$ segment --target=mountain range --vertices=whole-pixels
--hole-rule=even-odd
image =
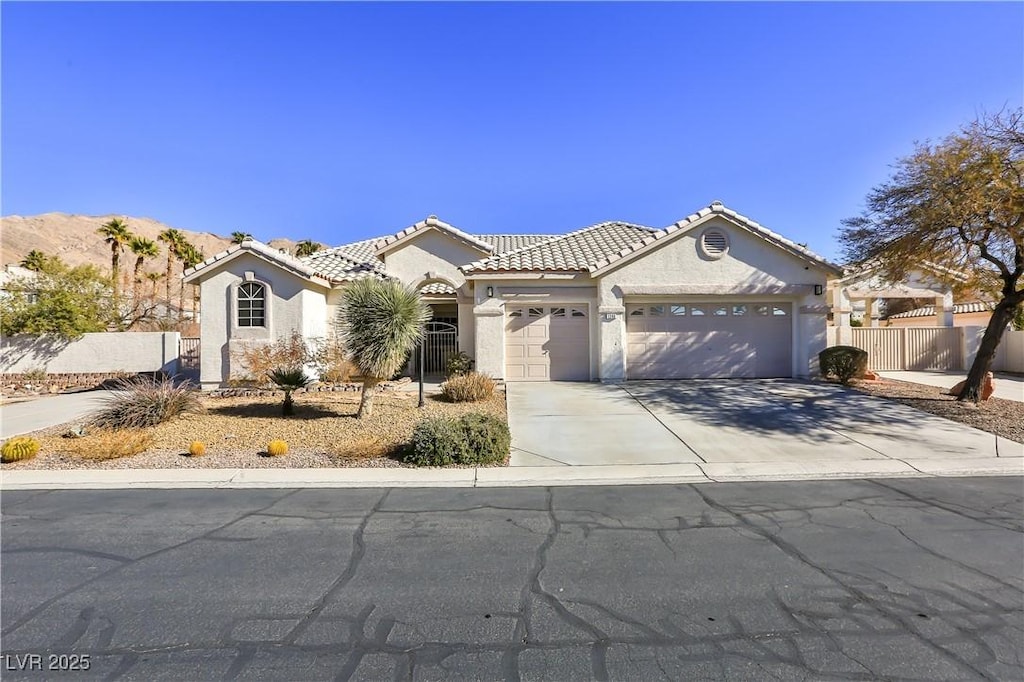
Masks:
[[[2,265],[19,263],[31,250],[38,250],[49,256],[58,256],[68,265],[93,264],[109,272],[111,256],[110,247],[97,232],[98,228],[114,218],[124,219],[132,233],[157,241],[157,235],[172,226],[150,218],[118,215],[90,216],[54,212],[31,216],[10,215],[0,218],[0,250]],[[229,247],[232,243],[230,237],[178,228],[187,240],[209,257]],[[144,271],[164,272],[166,268],[166,249],[164,244],[157,242],[161,251],[160,256],[145,263]],[[271,240],[268,245],[294,253],[296,241],[284,238]],[[127,248],[121,259],[122,269],[133,269],[135,256]],[[175,264],[175,272],[180,272],[181,264]]]

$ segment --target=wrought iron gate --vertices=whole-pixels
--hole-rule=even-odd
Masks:
[[[433,321],[426,324],[423,341],[424,374],[444,374],[448,358],[459,351],[458,344],[458,329],[456,325],[450,323]],[[410,370],[413,377],[418,374],[420,353],[418,348],[413,354],[410,363]]]

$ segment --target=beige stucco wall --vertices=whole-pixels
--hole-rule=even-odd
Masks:
[[[201,346],[200,379],[203,388],[213,388],[223,385],[239,367],[232,356],[247,343],[269,342],[289,336],[296,329],[309,337],[325,335],[326,329],[326,289],[320,287],[250,254],[246,253],[229,261],[202,279],[201,294],[205,309],[201,321]],[[269,291],[266,326],[258,328],[237,327],[235,290],[238,285],[244,282],[246,272],[253,272],[253,280],[267,286]]]
[[[54,338],[23,335],[3,338],[0,348],[0,373],[23,373],[38,369],[54,374],[76,373],[151,372],[162,371],[172,374],[177,373],[180,334],[176,332],[112,332],[108,333],[87,333],[77,340],[66,342]]]
[[[446,281],[457,288],[461,287],[466,281],[458,267],[486,257],[485,253],[464,244],[435,230],[431,229],[422,232],[396,248],[384,254],[384,266],[387,271],[397,277],[404,283],[411,285],[417,285],[429,279],[436,281]]]
[[[599,338],[603,381],[617,381],[625,378],[626,358],[624,307],[626,299],[636,300],[636,296],[627,295],[622,289],[668,290],[672,287],[687,287],[685,294],[650,294],[643,298],[669,297],[673,300],[700,300],[785,301],[793,304],[793,376],[805,377],[817,374],[817,355],[826,345],[827,308],[824,295],[814,295],[814,285],[825,286],[828,275],[826,271],[721,218],[716,218],[678,237],[665,239],[665,243],[618,268],[612,269],[600,277],[598,287],[601,310],[607,310],[615,319],[601,322]],[[713,227],[723,231],[729,239],[729,251],[719,259],[708,258],[699,248],[700,234]],[[762,293],[785,288],[784,294]]]

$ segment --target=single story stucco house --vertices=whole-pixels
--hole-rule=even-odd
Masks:
[[[663,229],[621,222],[604,222],[561,235],[512,234],[472,235],[431,216],[390,236],[360,241],[297,258],[252,240],[235,245],[186,272],[184,281],[201,285],[201,384],[205,389],[224,385],[231,377],[237,351],[246,344],[265,343],[299,330],[308,339],[330,333],[335,310],[347,283],[362,277],[393,277],[423,293],[437,320],[447,323],[459,349],[473,357],[477,370],[506,381],[573,381],[723,377],[806,377],[816,373],[817,353],[825,347],[827,308],[824,293],[828,278],[842,275],[841,268],[717,202]]]

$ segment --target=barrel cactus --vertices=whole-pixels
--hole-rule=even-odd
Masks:
[[[285,440],[275,439],[268,444],[267,451],[268,455],[276,457],[285,455],[288,451],[288,445]]]
[[[15,437],[6,441],[0,448],[0,461],[7,463],[22,461],[34,458],[38,453],[40,449],[40,445],[38,441],[30,437]]]

